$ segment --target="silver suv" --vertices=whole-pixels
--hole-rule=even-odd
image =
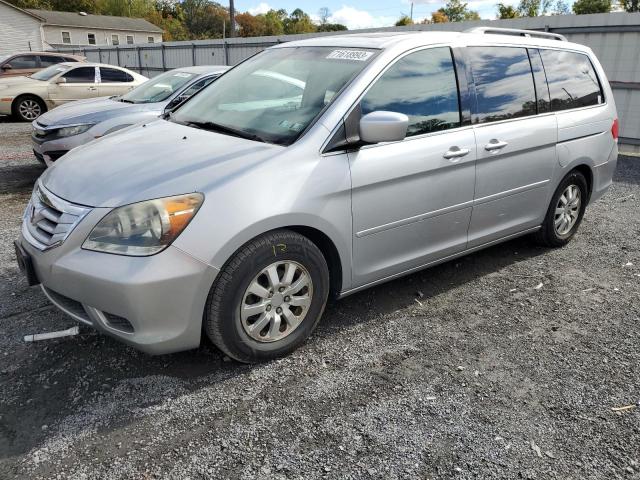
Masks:
[[[225,353],[242,362],[263,361],[288,353],[301,344],[317,326],[330,295],[340,297],[517,236],[533,233],[543,245],[563,247],[576,233],[588,203],[599,199],[610,186],[616,165],[618,125],[612,92],[599,62],[587,47],[567,42],[560,35],[479,30],[468,33],[394,33],[347,35],[299,41],[275,46],[238,65],[165,118],[132,127],[73,150],[40,177],[25,213],[21,238],[15,243],[19,262],[33,285],[39,283],[51,302],[73,317],[146,352],[160,354],[198,347],[203,332]]]

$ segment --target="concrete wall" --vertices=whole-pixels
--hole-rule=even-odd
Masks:
[[[94,33],[96,38],[96,45],[112,45],[112,35],[119,35],[120,45],[127,45],[127,35],[134,36],[134,44],[148,44],[148,37],[154,37],[154,43],[162,43],[162,33],[128,31],[124,30],[114,30],[90,28],[72,27],[49,25],[43,25],[44,42],[53,47],[60,48],[68,47],[63,44],[62,32],[69,32],[71,40],[70,46],[88,46],[88,33]]]
[[[620,119],[620,141],[625,151],[640,151],[640,13],[624,13],[582,15],[568,15],[524,18],[507,20],[481,21],[360,30],[357,32],[386,31],[435,31],[450,30],[459,31],[478,26],[543,30],[564,34],[570,41],[584,44],[592,48],[600,60],[612,85]],[[223,64],[233,65],[254,54],[274,44],[317,36],[355,33],[351,32],[332,32],[328,33],[264,37],[205,40],[189,42],[167,42],[153,46],[121,47],[117,49],[110,47],[77,49],[72,51],[86,56],[91,60],[119,65],[136,70],[147,76],[152,76],[169,69],[190,65]]]
[[[0,55],[11,54],[26,51],[40,51],[44,49],[43,45],[41,27],[41,22],[37,19],[6,4],[0,2]]]

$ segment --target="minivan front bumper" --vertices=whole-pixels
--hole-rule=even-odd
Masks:
[[[170,246],[159,254],[146,257],[130,257],[83,250],[81,245],[89,231],[105,213],[96,209],[81,221],[72,233],[61,245],[42,251],[27,241],[28,233],[25,226],[18,242],[29,256],[42,289],[51,302],[71,317],[138,349],[151,354],[164,354],[198,347],[201,339],[202,319],[207,296],[218,270],[194,258],[176,247]]]

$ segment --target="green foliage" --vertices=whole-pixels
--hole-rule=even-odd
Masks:
[[[513,7],[513,6],[502,3],[497,3],[498,15],[498,19],[508,19],[517,18],[520,16],[518,10]]]
[[[612,7],[611,0],[577,0],[573,5],[573,10],[575,14],[609,13]]]
[[[413,25],[414,23],[412,19],[408,16],[404,15],[400,17],[400,18],[395,24],[395,26],[404,26]]]
[[[450,22],[458,22],[470,20],[479,20],[480,18],[479,14],[475,11],[469,10],[467,7],[467,3],[465,3],[460,0],[449,0],[444,7],[439,9],[438,12],[445,15]]]
[[[320,32],[340,31],[344,31],[348,30],[346,26],[341,24],[333,23],[323,23],[325,24],[321,24],[317,27],[317,31]]]
[[[624,10],[628,12],[636,12],[640,11],[639,0],[621,0],[620,3]]]

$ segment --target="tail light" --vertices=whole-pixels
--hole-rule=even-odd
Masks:
[[[618,139],[619,133],[619,123],[618,118],[615,118],[612,125],[611,130],[612,136],[615,141],[619,140]]]

